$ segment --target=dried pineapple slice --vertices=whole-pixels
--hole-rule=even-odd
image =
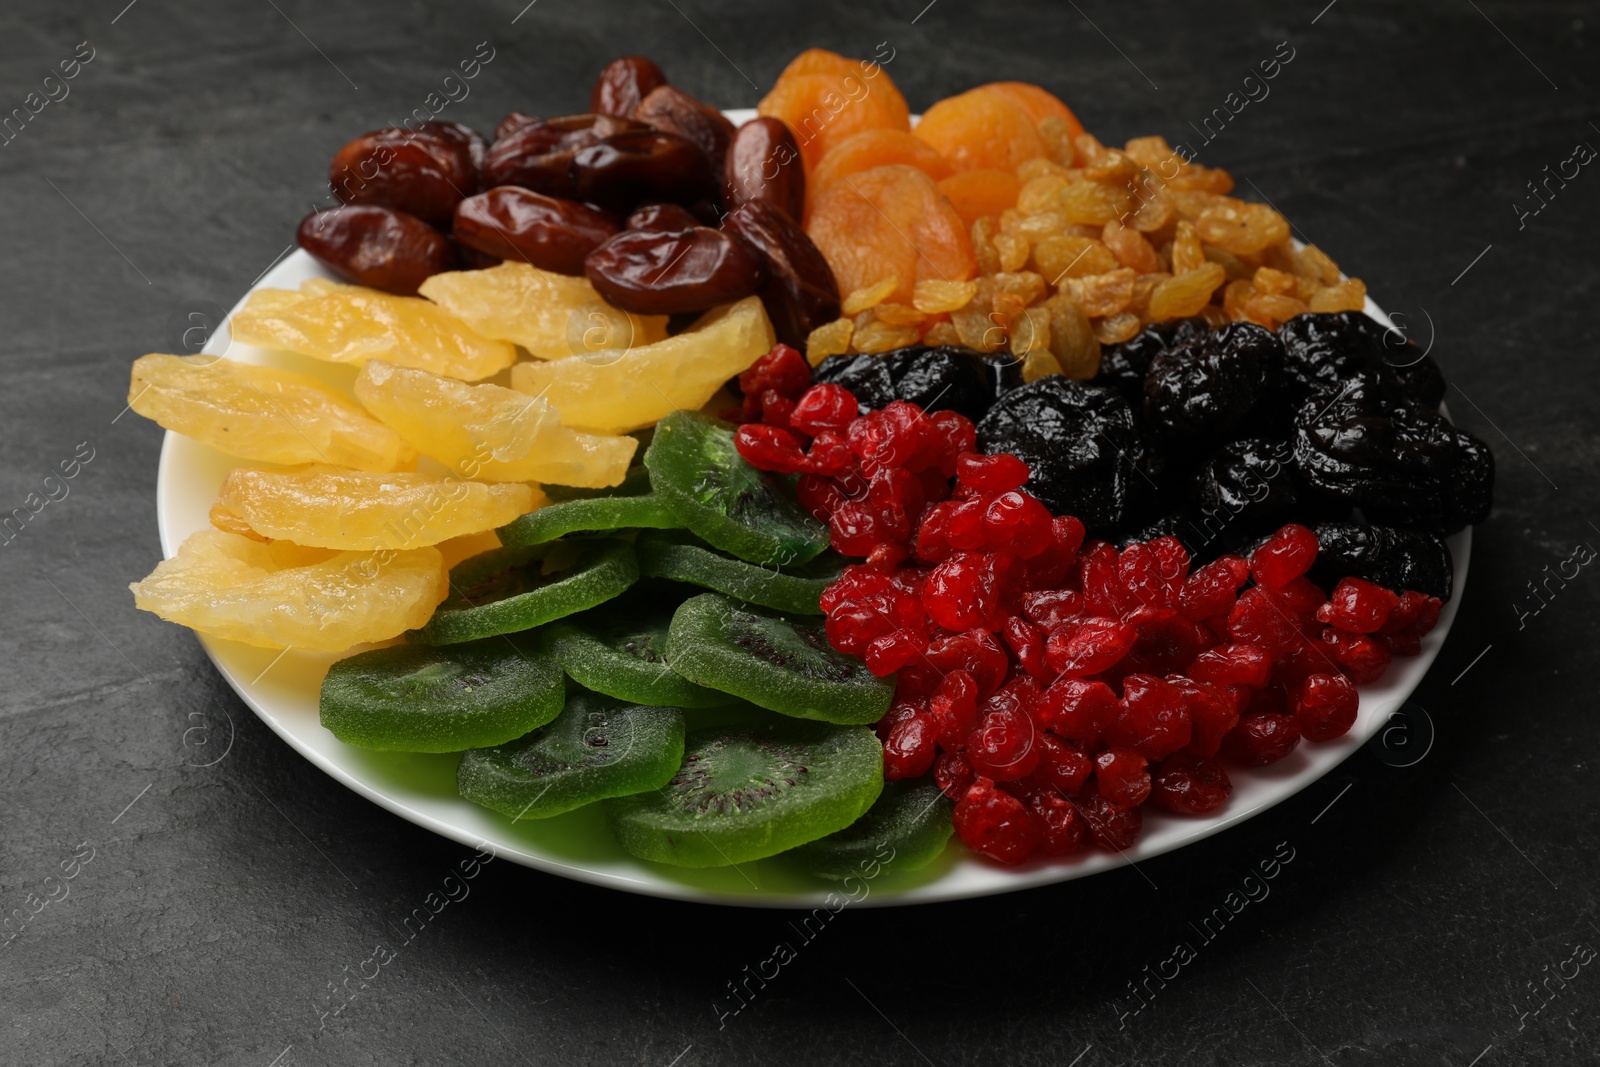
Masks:
[[[356,397],[375,415],[415,447],[465,478],[495,482],[537,481],[577,487],[605,487],[621,483],[637,445],[635,438],[579,433],[565,427],[551,401],[491,384],[472,385],[373,359],[364,366],[355,384]]]
[[[360,406],[310,376],[208,356],[144,355],[133,364],[128,403],[133,410],[168,429],[245,460],[284,465],[319,463],[371,471],[395,471],[413,466],[417,454],[399,435],[370,416]]]
[[[608,305],[585,277],[561,275],[523,263],[507,262],[488,269],[437,274],[424,281],[419,292],[469,325],[481,335],[519,344],[537,358],[552,360],[609,349],[637,347],[665,339],[667,317],[631,315]]]
[[[271,289],[257,290],[229,322],[232,339],[246,344],[290,351],[326,361],[358,365],[375,358],[465,380],[480,380],[508,367],[517,359],[513,344],[480,335],[455,316],[426,300],[315,279],[306,282],[299,292]]]
[[[432,546],[397,552],[338,552],[277,542],[266,544],[215,529],[204,529],[185,540],[176,556],[160,563],[145,580],[130,584],[137,607],[202,632],[256,646],[332,652],[360,643],[387,640],[426,623],[449,590],[442,554]]]
[[[530,485],[515,483],[490,485],[454,477],[417,473],[386,474],[342,471],[325,465],[284,473],[236,468],[226,477],[217,505],[244,522],[255,533],[308,546],[359,551],[411,549],[470,534],[489,531],[535,509],[544,494]]]
[[[520,363],[512,369],[513,388],[548,399],[560,412],[564,425],[597,433],[625,432],[649,426],[676,409],[701,409],[725,381],[743,371],[774,346],[774,332],[758,297],[751,297],[709,312],[687,331],[656,343],[624,351],[610,351],[546,362]]]

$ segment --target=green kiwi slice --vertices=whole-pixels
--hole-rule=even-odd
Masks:
[[[689,598],[677,608],[669,629],[665,656],[676,672],[699,684],[721,690],[783,715],[840,724],[867,724],[877,722],[889,708],[894,692],[894,678],[876,678],[862,662],[829,646],[821,618],[794,617],[740,603],[714,592]]]
[[[681,767],[662,788],[607,802],[607,813],[617,839],[626,851],[643,859],[689,867],[727,866],[767,857],[845,828],[867,811],[882,790],[882,750],[876,735],[866,727],[836,727],[815,723],[787,722],[734,731],[713,727],[689,732]]]
[[[698,685],[674,672],[666,663],[665,648],[674,604],[659,597],[632,592],[592,610],[550,623],[539,630],[541,645],[553,655],[567,675],[584,687],[623,700],[640,704],[695,708],[726,705],[734,700],[723,692]]]
[[[571,543],[563,542],[491,550],[461,562],[450,573],[450,594],[425,626],[411,634],[416,641],[436,645],[451,644],[525,630],[603,603],[621,593],[637,580],[638,570],[631,545],[613,538]]]
[[[847,561],[830,552],[797,567],[786,569],[749,563],[703,544],[691,536],[676,531],[642,534],[635,545],[641,576],[663,578],[702,586],[750,603],[782,611],[804,614],[821,614],[819,599],[824,589],[838,578]]]
[[[520,517],[496,530],[502,544],[508,546],[524,546],[544,543],[569,534],[596,532],[601,533],[634,528],[674,528],[681,524],[656,494],[647,493],[633,496],[597,497],[552,503]]]
[[[838,832],[794,849],[791,858],[815,875],[832,880],[859,879],[869,880],[886,871],[911,871],[926,866],[942,852],[953,831],[952,819],[954,804],[932,780],[926,778],[888,782],[875,804],[860,819]]]
[[[557,662],[525,638],[498,637],[437,648],[413,645],[390,646],[360,653],[335,662],[322,682],[320,702],[320,722],[342,742],[368,748],[416,752],[452,752],[509,741],[551,721],[562,710],[564,680]]]
[[[713,546],[751,563],[796,566],[814,558],[828,546],[828,531],[772,477],[748,464],[736,451],[733,426],[697,412],[680,410],[661,419],[644,458],[652,487],[685,526]]]
[[[464,752],[456,777],[461,797],[516,819],[543,819],[598,801],[662,787],[672,779],[683,759],[685,728],[681,709],[638,705],[575,688],[567,695],[565,708],[552,723],[508,743]]]

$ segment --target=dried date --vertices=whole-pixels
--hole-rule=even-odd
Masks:
[[[584,274],[584,256],[623,228],[615,215],[572,200],[551,197],[516,186],[502,186],[463,200],[455,212],[453,235],[462,244],[501,259],[525,261],[538,268],[570,275]]]
[[[761,257],[738,235],[703,227],[677,232],[625,231],[602,244],[586,257],[586,273],[600,295],[613,306],[637,314],[672,314],[701,311],[748,296],[759,290],[764,275]]]
[[[454,268],[456,254],[450,241],[440,232],[414,216],[387,207],[364,205],[349,205],[308,215],[298,226],[297,242],[322,264],[355,283],[402,295],[414,295],[422,282],[431,275]]]

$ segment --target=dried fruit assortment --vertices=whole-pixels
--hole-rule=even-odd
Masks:
[[[506,115],[489,138],[454,122],[370,131],[338,149],[328,175],[339,206],[301,221],[300,246],[343,279],[254,292],[230,322],[234,341],[336,366],[319,376],[222,358],[146,355],[133,364],[131,408],[236,460],[202,529],[133,589],[138,606],[215,637],[282,649],[343,653],[321,685],[321,724],[347,744],[394,751],[460,753],[459,794],[510,819],[545,819],[599,803],[620,846],[642,860],[693,867],[741,863],[782,853],[821,878],[848,878],[868,861],[903,872],[934,862],[951,836],[1001,864],[1135,846],[1145,810],[1202,816],[1227,802],[1233,775],[1344,735],[1394,655],[1418,655],[1453,588],[1448,534],[1488,517],[1495,466],[1485,445],[1438,414],[1445,384],[1436,364],[1361,312],[1365,290],[1315,247],[1298,248],[1275,209],[1232,198],[1229,174],[1185,160],[1157,136],[1107,148],[1039,86],[997,81],[933,103],[918,122],[882,67],[813,48],[789,63],[750,121],[737,126],[636,55],[606,65],[581,116]]]

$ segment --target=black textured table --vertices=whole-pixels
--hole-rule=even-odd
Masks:
[[[1594,1063],[1600,1004],[1596,917],[1596,570],[1564,562],[1599,544],[1595,245],[1600,176],[1572,161],[1600,140],[1594,117],[1594,5],[1490,2],[1226,4],[798,3],[481,1],[444,4],[16,0],[0,16],[0,283],[4,385],[0,400],[0,792],[0,1062],[22,1064],[640,1063],[1413,1064]],[[643,899],[490,862],[409,941],[395,931],[472,853],[374,807],[323,775],[266,730],[224,685],[190,633],[134,610],[126,585],[160,558],[152,506],[160,430],[123,410],[129,360],[147,351],[184,351],[280,255],[309,205],[323,201],[326,159],[347,138],[454,94],[441,116],[489,128],[506,110],[581,111],[595,70],[622,51],[654,54],[678,83],[719,106],[750,106],[795,51],[812,44],[869,56],[883,43],[912,108],[989,79],[1033,80],[1060,94],[1108,141],[1158,131],[1233,172],[1368,285],[1445,368],[1454,416],[1494,447],[1500,469],[1495,516],[1476,531],[1470,580],[1453,634],[1398,730],[1283,806],[1217,838],[1131,869],[1013,896],[909,909],[848,909],[807,939],[786,915]],[[1288,55],[1265,95],[1243,81],[1261,61]],[[476,54],[486,61],[464,90],[444,78]],[[768,961],[785,941],[795,957],[776,970]]]

